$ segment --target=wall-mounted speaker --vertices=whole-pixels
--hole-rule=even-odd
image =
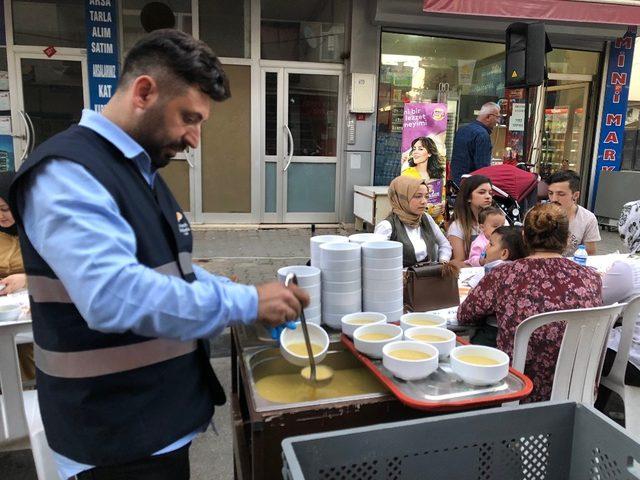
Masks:
[[[553,49],[546,34],[543,22],[529,23],[517,22],[508,26],[506,30],[506,53],[505,76],[505,88],[520,88],[542,85],[547,78],[546,61],[546,54]]]

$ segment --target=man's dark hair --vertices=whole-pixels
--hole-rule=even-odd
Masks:
[[[572,192],[576,192],[580,190],[580,176],[576,172],[571,170],[565,171],[558,171],[553,174],[548,178],[546,183],[549,185],[556,183],[569,182],[569,186]]]
[[[501,248],[505,248],[510,252],[507,260],[511,261],[526,257],[528,254],[525,244],[521,227],[509,226],[500,226],[492,233],[500,236]]]
[[[230,97],[229,83],[225,73],[218,59],[209,47],[204,43],[183,32],[173,29],[161,29],[148,34],[136,43],[127,54],[123,66],[119,85],[125,85],[141,75],[149,75],[155,78],[158,83],[173,89],[181,89],[182,84],[198,87],[201,91],[216,101],[222,101]]]

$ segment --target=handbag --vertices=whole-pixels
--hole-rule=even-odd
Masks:
[[[407,312],[435,310],[459,305],[459,296],[458,283],[459,269],[451,264],[445,264],[434,262],[422,262],[407,268],[404,279],[404,307]]]

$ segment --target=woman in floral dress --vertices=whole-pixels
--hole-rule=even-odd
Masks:
[[[601,306],[602,300],[602,279],[594,270],[581,266],[562,256],[568,237],[568,219],[559,206],[550,203],[534,207],[526,216],[524,226],[524,238],[530,253],[528,257],[499,266],[486,275],[460,306],[458,312],[458,320],[461,325],[481,324],[486,316],[496,315],[498,328],[497,347],[512,357],[515,332],[518,325],[530,316],[545,312]],[[536,330],[530,340],[524,372],[532,379],[534,386],[532,394],[526,401],[541,401],[550,399],[556,362],[564,331],[563,323],[555,323]]]

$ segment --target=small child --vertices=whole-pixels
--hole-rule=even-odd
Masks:
[[[489,243],[489,238],[495,229],[504,225],[506,216],[498,207],[493,206],[489,206],[480,210],[478,214],[478,220],[480,233],[476,239],[471,244],[469,256],[465,263],[471,266],[476,267],[483,266],[486,261],[483,254]]]
[[[523,238],[521,227],[505,226],[500,226],[494,230],[490,237],[488,245],[485,252],[484,267],[486,273],[502,263],[526,257],[527,253]]]
[[[527,253],[523,238],[521,227],[509,226],[500,226],[491,234],[489,244],[486,251],[484,270],[471,277],[467,282],[471,288],[475,288],[482,278],[494,268],[504,263],[526,257]]]
[[[484,267],[484,271],[480,272],[476,275],[470,278],[467,282],[471,288],[475,288],[486,274],[498,266],[527,256],[527,253],[523,238],[522,230],[520,227],[508,226],[499,226],[490,236],[490,241],[487,247]],[[477,328],[471,339],[472,344],[482,345],[496,347],[496,341],[498,329],[495,317],[487,317],[485,324]]]

